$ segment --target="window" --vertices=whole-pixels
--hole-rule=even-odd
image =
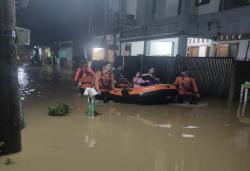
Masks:
[[[209,4],[210,2],[210,0],[195,0],[195,6],[201,6],[199,5]]]

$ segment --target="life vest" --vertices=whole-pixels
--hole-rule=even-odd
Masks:
[[[189,94],[194,92],[198,93],[198,89],[195,81],[192,77],[184,77],[180,76],[182,77],[177,77],[175,83],[176,86],[178,90],[179,94],[184,95]]]
[[[93,83],[93,79],[94,77],[93,73],[90,72],[87,68],[86,66],[85,68],[83,68],[81,75],[81,77],[80,82],[83,83]]]
[[[89,71],[87,67],[81,67],[80,69],[79,67],[75,76],[75,82],[78,81],[81,88],[84,88],[93,87],[94,78],[94,74],[93,73]]]
[[[100,73],[99,81],[100,89],[103,90],[111,90],[112,88],[112,73],[110,72],[105,73],[101,72]]]
[[[183,82],[180,84],[182,84],[181,87],[182,85],[184,89],[188,91],[193,91],[193,88],[192,81],[191,77],[184,78],[183,76]]]

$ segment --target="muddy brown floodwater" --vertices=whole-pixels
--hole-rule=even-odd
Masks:
[[[86,99],[79,97],[74,86],[71,81],[72,73],[66,71],[55,70],[49,67],[35,68],[24,66],[19,69],[19,79],[25,117],[26,126],[22,133],[22,140],[23,150],[19,153],[12,155],[0,157],[0,171],[7,171],[85,171],[250,171],[250,126],[239,123],[236,117],[236,104],[227,104],[225,100],[213,99],[205,99],[198,105],[194,107],[173,104],[156,106],[144,106],[112,103],[106,104],[98,103],[97,108],[101,115],[94,119],[89,119],[86,115]],[[69,104],[73,109],[71,114],[65,117],[48,117],[48,106],[58,102],[64,102]],[[9,166],[3,163],[8,157],[12,162]]]

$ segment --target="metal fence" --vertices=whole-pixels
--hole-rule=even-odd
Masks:
[[[231,73],[232,69],[232,65],[234,61],[233,58],[199,58],[175,57],[139,56],[130,56],[126,57],[117,57],[114,64],[119,64],[123,63],[125,68],[125,75],[131,80],[137,71],[141,71],[145,72],[151,67],[155,67],[157,75],[164,83],[174,83],[176,76],[178,76],[182,70],[186,70],[187,69],[197,82],[200,91],[202,95],[209,96],[219,97],[223,98],[227,98],[229,90]]]

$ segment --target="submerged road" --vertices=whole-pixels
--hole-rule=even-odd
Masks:
[[[50,67],[36,68],[25,66],[19,68],[19,79],[22,99],[25,116],[26,127],[22,132],[22,139],[23,149],[20,153],[0,158],[0,171],[53,171],[57,170],[64,171],[81,171],[85,170],[94,171],[208,171],[250,171],[250,125],[240,124],[236,118],[237,105],[228,105],[226,101],[217,99],[207,99],[196,106],[169,104],[171,105],[147,106],[109,103],[109,104],[97,103],[97,111],[102,114],[95,119],[89,119],[86,115],[86,98],[78,96],[77,91],[71,81],[72,73],[64,70],[56,70]],[[72,111],[70,115],[58,118],[48,116],[48,107],[59,102],[63,102],[71,105]],[[3,164],[7,157],[13,162],[9,165]]]

